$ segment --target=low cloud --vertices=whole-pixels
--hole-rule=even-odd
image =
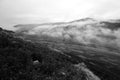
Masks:
[[[86,44],[85,45],[91,44],[95,44],[96,45],[109,47],[114,48],[119,48],[120,46],[120,30],[119,28],[115,29],[111,29],[110,26],[106,26],[109,24],[98,22],[100,21],[96,21],[90,22],[91,23],[84,21],[86,22],[75,22],[71,23],[57,24],[49,24],[41,25],[26,29],[22,29],[26,27],[25,26],[21,29],[18,29],[22,31],[20,32],[25,32],[26,35],[37,35],[39,37],[43,36],[47,36],[51,37],[55,39],[59,39],[68,41],[70,40],[74,42]],[[115,26],[114,26],[115,28],[117,27]],[[112,25],[112,22],[111,23]]]

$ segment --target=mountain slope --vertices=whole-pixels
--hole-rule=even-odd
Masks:
[[[3,80],[79,80],[99,80],[101,79],[97,76],[90,70],[87,67],[81,60],[78,60],[72,56],[67,54],[63,54],[63,53],[52,49],[47,46],[48,45],[27,41],[23,40],[23,38],[18,38],[20,37],[16,36],[14,32],[1,29],[0,30],[0,79]]]

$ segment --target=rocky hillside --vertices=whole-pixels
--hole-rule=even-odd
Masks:
[[[0,80],[101,80],[93,71],[91,71],[83,61],[82,59],[74,55],[67,54],[67,52],[65,53],[51,48],[47,45],[42,43],[37,43],[29,41],[24,40],[22,37],[18,37],[14,32],[10,31],[4,30],[0,28]],[[106,79],[103,80],[111,80],[106,78]],[[117,76],[115,80],[119,79],[117,78]]]

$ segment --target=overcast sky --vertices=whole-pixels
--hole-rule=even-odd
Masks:
[[[12,29],[12,26],[16,24],[34,23],[43,23],[50,22],[69,21],[78,19],[86,17],[91,17],[107,19],[111,19],[120,18],[120,0],[0,0],[0,25],[5,27],[2,28]]]

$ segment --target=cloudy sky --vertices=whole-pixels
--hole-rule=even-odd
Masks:
[[[120,18],[120,0],[0,0],[0,26],[3,26],[3,28],[10,29],[12,29],[12,26],[18,24],[38,23],[54,22],[69,21],[86,17],[92,17],[104,19],[116,19]]]

